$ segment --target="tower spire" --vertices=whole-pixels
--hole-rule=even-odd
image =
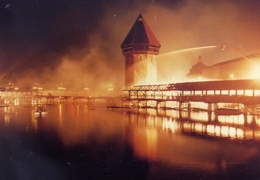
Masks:
[[[134,24],[130,30],[128,34],[124,40],[121,45],[122,50],[123,49],[128,46],[134,44],[147,44],[152,45],[157,47],[158,51],[157,53],[159,53],[160,44],[159,42],[150,28],[145,21],[142,15],[140,13]]]

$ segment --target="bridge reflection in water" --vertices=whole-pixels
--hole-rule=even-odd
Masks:
[[[129,120],[138,122],[139,116],[140,116],[144,119],[146,124],[153,126],[158,125],[162,127],[162,129],[166,130],[170,132],[177,132],[185,134],[193,134],[211,137],[220,138],[227,138],[235,140],[260,140],[260,115],[240,114],[242,115],[216,115],[212,112],[192,112],[188,114],[188,112],[181,112],[177,110],[166,110],[144,109],[138,110],[130,110]],[[212,118],[208,118],[211,116]]]
[[[254,115],[250,115],[245,119],[243,114],[239,115],[231,115],[217,116],[212,113],[213,119],[208,119],[208,112],[192,112],[189,116],[187,112],[180,112],[176,110],[137,109],[129,109],[126,114],[128,121],[132,128],[132,137],[135,153],[144,158],[155,159],[159,159],[169,164],[173,167],[179,167],[186,169],[192,169],[198,171],[209,172],[228,173],[226,178],[237,179],[246,177],[239,172],[237,178],[235,173],[230,173],[230,169],[237,167],[232,170],[241,170],[242,164],[246,164],[253,159],[258,158],[259,146],[257,145],[260,140],[260,116]],[[162,131],[167,132],[166,134],[159,133]],[[245,174],[249,172],[244,171]],[[177,171],[172,171],[176,173]]]
[[[53,165],[58,168],[63,176],[71,175],[69,179],[146,179],[150,180],[163,179],[255,179],[260,176],[259,170],[260,166],[259,141],[259,116],[248,114],[246,124],[244,114],[227,116],[216,116],[213,111],[211,119],[206,111],[182,111],[170,109],[139,108],[127,109],[120,108],[114,109],[99,106],[94,110],[89,110],[87,103],[60,103],[62,104],[48,106],[48,115],[42,119],[36,119],[32,114],[33,107],[13,106],[6,108],[1,108],[1,116],[0,127],[3,135],[0,139],[5,139],[5,149],[11,149],[3,152],[1,162],[22,162],[21,168],[25,166],[31,172],[52,172]],[[65,179],[58,176],[54,176],[58,179]],[[0,171],[0,175],[5,173],[4,171]],[[30,158],[27,158],[29,152]]]

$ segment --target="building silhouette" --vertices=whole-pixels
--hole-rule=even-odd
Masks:
[[[141,14],[139,15],[129,32],[125,38],[121,45],[122,52],[125,57],[125,86],[128,87],[135,85],[142,84],[157,84],[157,70],[156,57],[159,53],[159,50],[161,46],[159,42],[145,21]]]
[[[256,53],[251,55],[239,57],[239,58],[229,60],[214,64],[210,66],[206,66],[202,61],[201,57],[199,57],[198,62],[194,65],[192,67],[187,75],[187,77],[191,80],[198,80],[219,79],[227,80],[238,79],[259,79],[260,77],[260,54]]]

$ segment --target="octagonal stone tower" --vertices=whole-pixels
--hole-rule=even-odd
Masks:
[[[159,42],[151,30],[146,23],[142,15],[139,15],[137,19],[126,37],[121,45],[122,52],[125,57],[125,86],[127,87],[140,84],[155,84],[157,81],[157,72],[156,57],[159,53],[159,50],[161,46]]]

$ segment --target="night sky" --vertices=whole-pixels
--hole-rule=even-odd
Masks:
[[[158,73],[159,79],[167,81],[174,77],[184,76],[188,72],[191,65],[197,62],[197,58],[201,55],[204,63],[208,65],[249,54],[260,52],[260,1],[252,1],[238,0],[234,1],[218,0],[133,0],[0,0],[0,87],[9,82],[13,82],[21,86],[26,86],[37,82],[49,88],[62,82],[67,88],[76,89],[83,88],[86,83],[92,89],[104,89],[111,84],[116,87],[124,86],[124,57],[121,52],[120,46],[139,14],[141,13],[161,44],[160,54],[177,50],[189,48],[226,44],[228,48],[224,52],[219,48],[205,49],[171,55],[170,57],[158,56]]]

